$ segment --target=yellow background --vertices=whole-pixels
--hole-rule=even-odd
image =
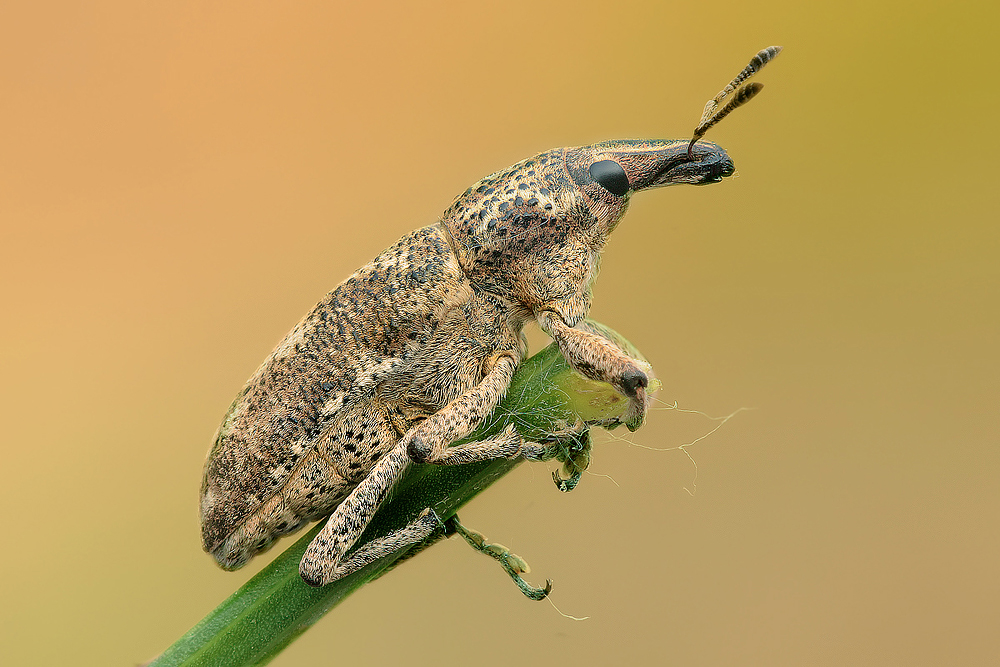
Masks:
[[[608,246],[592,315],[628,336],[650,358],[664,384],[661,400],[717,417],[750,406],[689,450],[699,474],[682,451],[648,451],[687,443],[719,424],[695,414],[658,410],[637,434],[598,435],[592,472],[572,495],[558,493],[544,465],[522,466],[463,512],[465,522],[515,549],[533,565],[533,581],[554,578],[553,603],[586,622],[563,619],[549,604],[527,602],[493,563],[450,540],[366,589],[322,620],[273,664],[605,664],[615,661],[695,665],[980,665],[1000,663],[1000,453],[1000,232],[998,228],[997,11],[988,2],[532,2],[497,3],[7,2],[0,9],[0,418],[2,429],[0,662],[11,665],[132,665],[158,654],[269,559],[227,574],[200,551],[196,497],[208,441],[237,390],[280,337],[329,289],[408,230],[433,222],[457,194],[482,176],[542,150],[615,138],[688,136],[706,102],[762,47],[781,43],[786,51],[758,76],[766,91],[707,135],[732,155],[740,175],[717,186],[642,192]]]

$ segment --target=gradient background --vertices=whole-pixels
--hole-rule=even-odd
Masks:
[[[592,315],[627,335],[651,360],[666,385],[659,398],[717,417],[751,406],[690,450],[699,475],[682,451],[648,451],[688,443],[718,424],[698,415],[658,410],[638,434],[598,435],[592,474],[569,496],[556,492],[545,465],[523,466],[465,510],[463,520],[526,557],[537,581],[554,578],[553,602],[585,622],[564,619],[549,604],[526,602],[494,564],[451,540],[367,588],[318,623],[273,664],[607,663],[618,660],[695,665],[980,665],[1000,663],[1000,350],[1000,230],[997,223],[997,9],[987,2],[551,3],[336,4],[315,2],[5,3],[0,8],[0,401],[3,453],[0,660],[6,665],[130,665],[154,657],[266,562],[225,574],[200,550],[196,492],[210,438],[236,391],[278,340],[325,292],[408,230],[432,222],[469,183],[541,150],[617,137],[688,137],[703,106],[761,47],[781,43],[786,51],[758,77],[766,92],[707,135],[730,151],[740,176],[716,186],[642,193],[608,246]]]

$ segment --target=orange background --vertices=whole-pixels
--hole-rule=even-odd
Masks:
[[[0,383],[4,602],[0,607],[0,662],[12,665],[131,665],[155,656],[265,563],[227,574],[200,551],[196,497],[208,441],[237,390],[282,335],[329,289],[408,230],[429,223],[476,179],[541,150],[614,138],[688,136],[706,102],[760,47],[781,43],[787,50],[760,74],[765,92],[707,135],[730,151],[740,175],[716,186],[641,193],[608,247],[592,313],[639,345],[665,382],[661,400],[718,417],[751,406],[689,450],[699,473],[682,451],[648,451],[688,443],[718,424],[695,414],[656,410],[641,432],[597,436],[592,474],[569,496],[555,490],[545,465],[522,466],[463,512],[465,522],[515,549],[533,565],[533,580],[555,579],[554,604],[585,621],[566,620],[548,604],[526,602],[495,565],[452,539],[367,588],[330,614],[272,664],[523,664],[645,662],[697,665],[994,664],[1000,662],[1000,482],[1000,228],[997,223],[996,12],[994,3],[929,2],[480,3],[31,3],[15,0],[0,7]]]

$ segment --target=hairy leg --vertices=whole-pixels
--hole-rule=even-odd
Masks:
[[[518,360],[513,354],[502,354],[496,361],[481,383],[458,398],[408,432],[398,444],[378,461],[368,474],[336,509],[307,549],[300,564],[300,573],[306,582],[315,586],[325,585],[385,555],[426,538],[432,528],[418,520],[396,533],[364,546],[341,565],[341,560],[367,526],[375,512],[405,471],[411,461],[450,465],[517,456],[534,452],[535,443],[525,443],[512,425],[495,437],[451,448],[450,444],[468,435],[498,404],[509,384]]]
[[[629,408],[622,420],[630,430],[635,431],[643,422],[647,406],[646,388],[648,384],[648,377],[638,361],[630,357],[611,341],[591,331],[568,326],[560,315],[549,309],[538,314],[538,322],[541,328],[557,342],[563,355],[573,368],[589,379],[609,383],[630,400]]]

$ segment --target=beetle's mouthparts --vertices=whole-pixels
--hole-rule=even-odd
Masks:
[[[723,178],[731,176],[735,171],[734,163],[725,151],[713,144],[705,144],[706,150],[698,152],[699,145],[697,143],[692,155],[695,159],[678,166],[679,170],[689,169],[692,177],[696,179],[695,184],[704,184],[720,182]]]
[[[655,180],[657,184],[685,184],[702,185],[720,182],[724,178],[732,175],[735,171],[734,163],[725,151],[717,145],[709,142],[698,142],[692,146],[690,151],[681,151],[676,160],[672,160]]]

